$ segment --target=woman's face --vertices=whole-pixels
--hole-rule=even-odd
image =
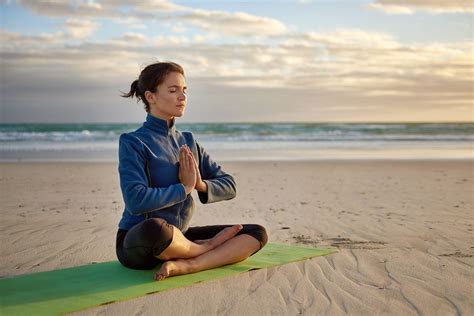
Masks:
[[[180,117],[184,114],[186,103],[186,88],[185,79],[183,75],[177,72],[171,72],[166,76],[164,81],[157,87],[157,91],[154,93],[147,91],[145,95],[150,105],[150,114],[161,119],[170,120],[176,117]]]

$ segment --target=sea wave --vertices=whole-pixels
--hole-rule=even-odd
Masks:
[[[379,124],[317,123],[233,123],[229,124],[205,123],[197,123],[193,124],[178,124],[178,129],[194,132],[196,139],[212,142],[279,142],[283,141],[298,142],[379,141],[394,142],[405,141],[422,141],[434,142],[439,141],[452,142],[472,142],[474,138],[474,124],[469,123],[447,124]],[[59,143],[94,142],[116,142],[120,134],[134,130],[140,126],[136,124],[2,124],[0,128],[0,143],[44,142]]]

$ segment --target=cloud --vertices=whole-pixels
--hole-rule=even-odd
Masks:
[[[134,32],[127,32],[122,35],[118,37],[111,38],[105,42],[99,43],[101,42],[94,42],[86,43],[79,49],[92,49],[100,51],[106,51],[112,49],[120,51],[128,49],[130,50],[137,49],[141,49],[143,46],[149,39],[146,35],[140,33]]]
[[[469,42],[456,43],[402,44],[388,34],[345,29],[327,33],[294,33],[277,45],[251,44],[211,44],[183,36],[159,36],[151,39],[142,34],[129,32],[120,37],[101,42],[97,41],[76,44],[62,45],[65,34],[55,33],[34,36],[2,31],[1,55],[5,63],[24,69],[37,69],[36,75],[39,81],[43,70],[48,69],[59,76],[63,71],[72,72],[77,79],[81,78],[116,81],[116,76],[133,77],[143,62],[154,56],[159,60],[176,60],[184,65],[188,76],[208,80],[214,80],[221,85],[236,87],[255,87],[299,90],[316,89],[327,91],[351,93],[355,95],[370,97],[377,96],[393,96],[419,98],[444,94],[442,98],[474,97],[472,91],[473,45]]]
[[[394,39],[392,35],[386,33],[370,31],[370,32],[357,29],[338,29],[331,32],[317,32],[294,33],[286,37],[286,40],[282,43],[286,46],[294,46],[292,45],[311,47],[315,45],[326,46],[340,46],[348,48],[351,46],[356,47],[376,47],[395,48],[399,46],[399,43]]]
[[[15,32],[6,31],[4,30],[0,31],[0,38],[2,39],[0,46],[3,52],[7,50],[12,52],[17,51],[38,49],[43,50],[47,47],[57,49],[58,47],[62,48],[68,41],[75,40],[84,40],[90,36],[101,24],[87,20],[67,19],[61,27],[62,31],[58,31],[51,33],[42,33],[35,35],[27,35]]]
[[[108,18],[122,24],[127,24],[136,28],[144,28],[143,20],[157,19],[162,22],[166,21],[174,23],[172,30],[178,33],[185,32],[188,26],[197,27],[204,31],[227,36],[244,37],[252,36],[261,37],[283,34],[287,32],[286,26],[277,20],[266,17],[257,16],[242,12],[210,11],[177,5],[165,0],[142,1],[120,0],[81,1],[59,0],[18,0],[19,4],[31,11],[41,15],[53,17],[92,18]]]
[[[97,3],[88,1],[80,1],[58,0],[17,0],[17,3],[22,6],[37,14],[48,16],[86,17],[90,17],[99,16],[105,13],[103,6]]]
[[[369,7],[382,10],[387,13],[394,14],[412,14],[418,11],[424,11],[432,13],[474,13],[474,5],[472,0],[379,0],[374,3],[368,4]]]
[[[67,0],[17,0],[17,3],[35,13],[46,16],[55,17],[84,17],[88,18],[99,17],[125,17],[150,18],[154,17],[156,12],[174,12],[186,9],[185,7],[177,5],[165,0],[131,1],[133,0],[105,0],[95,1],[77,0],[73,1]]]
[[[178,48],[178,49],[182,48],[185,44],[189,43],[189,39],[185,36],[160,36],[153,37],[153,41],[158,49],[158,46],[160,50],[165,49],[168,47]]]
[[[72,19],[67,19],[64,24],[65,27],[68,33],[75,39],[83,39],[88,37],[101,25],[98,23],[86,20]]]
[[[173,32],[180,33],[184,33],[184,32],[188,31],[188,27],[187,29],[182,23],[179,22],[175,24],[170,27],[172,28]]]
[[[59,31],[33,35],[1,30],[0,35],[0,52],[5,80],[1,82],[4,99],[10,112],[17,103],[30,108],[36,107],[36,98],[44,98],[41,104],[49,109],[50,91],[57,91],[65,106],[75,107],[81,104],[70,99],[94,102],[92,95],[105,103],[115,104],[120,90],[126,90],[144,65],[159,60],[172,60],[184,65],[191,96],[195,90],[194,100],[201,102],[210,116],[217,103],[223,111],[243,120],[241,112],[254,115],[253,120],[272,112],[277,120],[319,117],[331,118],[338,111],[350,119],[357,112],[349,112],[348,107],[370,110],[379,109],[381,118],[387,113],[397,115],[397,108],[411,114],[416,107],[419,118],[430,107],[456,107],[466,114],[472,106],[474,79],[472,75],[474,46],[471,41],[447,43],[403,43],[389,33],[352,29],[339,29],[329,32],[290,32],[283,23],[273,19],[236,12],[206,11],[174,6],[164,1],[154,2],[154,8],[170,5],[168,13],[155,22],[175,24],[177,33],[164,36],[150,36],[135,31],[104,39],[95,39],[91,36],[100,25],[94,21],[96,17],[105,16],[116,22],[125,9],[134,13],[124,22],[133,25],[140,22],[139,16],[144,7],[136,6],[127,7],[128,1],[74,2],[66,1],[40,1],[45,7],[36,6],[36,1],[22,1],[44,13],[68,17]],[[204,31],[200,34],[180,33],[185,28],[192,29],[197,27]],[[297,100],[299,106],[291,116],[287,107]],[[226,35],[225,45],[212,40]],[[147,17],[156,16],[157,11],[142,12]],[[251,40],[255,37],[267,36],[266,41]],[[64,111],[58,106],[54,111]]]
[[[140,20],[136,18],[130,17],[125,17],[127,18],[122,17],[121,18],[113,19],[113,20],[115,23],[124,25],[128,28],[135,29],[147,29],[147,26]]]
[[[282,34],[287,32],[287,28],[284,24],[277,20],[265,17],[256,16],[241,12],[230,13],[222,11],[208,11],[196,9],[193,12],[184,14],[177,17],[169,17],[172,19],[178,19],[184,22],[189,23],[206,31],[217,32],[232,36],[266,36]]]

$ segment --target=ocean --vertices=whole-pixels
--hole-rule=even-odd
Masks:
[[[288,160],[349,159],[473,159],[474,123],[395,123],[387,124],[357,123],[183,123],[177,123],[177,128],[182,131],[191,131],[197,140],[215,160],[228,161]],[[117,162],[118,139],[120,134],[134,130],[142,124],[104,124],[0,124],[0,161],[31,161],[62,161]]]

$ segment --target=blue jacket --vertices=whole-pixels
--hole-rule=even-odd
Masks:
[[[186,195],[184,185],[180,183],[178,176],[179,164],[179,147],[187,143],[199,165],[201,176],[208,188],[208,193],[197,192],[201,203],[210,203],[234,198],[236,194],[236,185],[233,177],[223,171],[219,165],[213,161],[201,146],[194,139],[192,133],[177,131],[173,123],[169,128],[166,121],[148,114],[143,126],[133,132],[121,134],[119,142],[119,165],[120,185],[125,205],[125,209],[119,224],[119,228],[127,230],[148,218],[162,218],[182,231],[186,232],[194,210],[194,203],[191,194]]]

